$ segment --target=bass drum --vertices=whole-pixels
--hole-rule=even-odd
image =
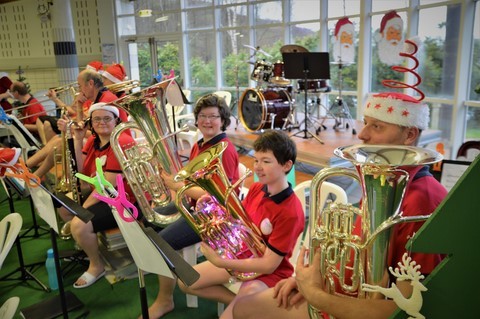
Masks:
[[[242,95],[240,101],[238,110],[239,112],[239,118],[247,131],[254,132],[263,129],[278,128],[282,129],[286,119],[290,112],[292,103],[290,95],[286,90],[278,89],[261,90],[255,89],[247,89]]]

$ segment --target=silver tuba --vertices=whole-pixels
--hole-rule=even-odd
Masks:
[[[392,227],[398,223],[424,221],[429,215],[403,217],[400,210],[410,175],[403,167],[413,167],[413,175],[424,165],[431,164],[442,160],[442,156],[434,151],[411,146],[373,145],[354,145],[335,149],[334,154],[353,163],[355,170],[343,168],[324,168],[313,177],[311,186],[312,206],[309,229],[310,239],[310,262],[312,262],[315,251],[319,248],[321,256],[321,274],[327,291],[332,294],[340,293],[360,298],[374,298],[373,294],[362,291],[362,283],[381,285],[386,273],[387,260]],[[323,182],[331,176],[346,176],[357,180],[360,184],[362,192],[362,208],[358,209],[350,204],[331,203],[324,209],[318,207],[320,190]],[[352,233],[355,217],[362,217],[362,232],[359,236]],[[311,318],[319,318],[318,310],[310,306],[309,313]]]
[[[189,224],[199,236],[203,240],[223,258],[228,259],[243,259],[262,256],[265,250],[265,246],[259,230],[251,221],[245,211],[235,190],[248,174],[242,177],[232,186],[221,163],[221,155],[227,146],[226,142],[220,142],[201,153],[189,162],[175,177],[175,181],[184,181],[186,185],[177,191],[175,203]],[[211,196],[211,201],[201,203],[193,212],[186,208],[183,202],[183,193],[190,188],[198,185]],[[259,275],[258,273],[247,273],[228,270],[232,277],[241,281],[253,279]]]
[[[162,169],[169,174],[175,175],[182,166],[181,162],[169,124],[165,107],[165,98],[167,91],[172,85],[178,86],[177,82],[173,79],[158,83],[140,91],[115,100],[112,104],[126,111],[133,118],[134,122],[120,123],[113,131],[110,139],[111,145],[133,192],[145,217],[149,222],[162,226],[168,225],[182,216],[179,212],[168,216],[157,213],[154,209],[164,207],[172,201],[171,193],[160,176]],[[118,142],[119,134],[128,129],[139,129],[145,137],[145,142],[138,143],[122,149]]]

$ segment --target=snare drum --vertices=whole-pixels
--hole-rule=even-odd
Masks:
[[[251,132],[258,131],[262,129],[277,128],[282,129],[286,119],[290,113],[291,107],[291,100],[290,96],[286,90],[280,89],[259,90],[255,89],[247,89],[242,95],[240,101],[238,111],[240,120],[246,129]]]
[[[259,60],[255,62],[253,71],[252,72],[250,78],[255,81],[260,82],[268,82],[270,79],[272,72],[272,64],[263,60]]]
[[[305,80],[298,80],[297,83],[297,87],[299,91],[305,91],[305,89],[310,92],[327,92],[331,89],[330,88],[327,84],[327,80],[307,80],[307,87],[305,88],[305,84]]]

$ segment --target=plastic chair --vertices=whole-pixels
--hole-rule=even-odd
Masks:
[[[5,216],[0,222],[0,269],[1,269],[6,257],[14,244],[21,229],[22,228],[23,220],[19,213],[12,213]],[[0,318],[5,319],[12,319],[16,313],[20,300],[18,296],[14,296],[5,301],[0,308]]]
[[[226,103],[228,107],[230,107],[232,96],[230,92],[226,91],[217,91],[212,94],[214,94],[223,98],[224,98]]]
[[[1,307],[0,310],[0,318],[5,319],[12,319],[14,316],[17,310],[19,304],[20,298],[15,296],[10,298],[6,301],[4,303]]]
[[[2,266],[5,259],[12,247],[21,229],[23,221],[21,215],[18,213],[11,213],[4,217],[0,222],[0,270]]]
[[[239,196],[240,200],[243,200],[247,194],[249,189],[248,188],[244,186],[245,180],[238,186],[240,187],[240,191]],[[239,176],[240,178],[246,174],[247,170],[246,166],[243,163],[239,163]]]

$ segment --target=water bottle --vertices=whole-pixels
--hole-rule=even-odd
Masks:
[[[54,290],[58,290],[58,283],[56,270],[54,256],[53,251],[54,250],[50,248],[47,252],[47,258],[45,264],[48,276],[49,286],[52,291]]]

